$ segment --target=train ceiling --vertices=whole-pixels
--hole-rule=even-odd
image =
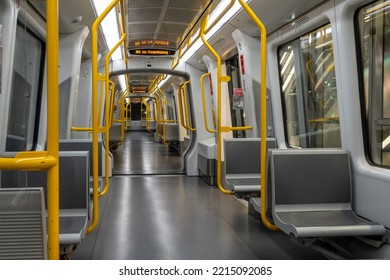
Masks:
[[[141,41],[147,41],[168,42],[162,47],[177,50],[182,42],[191,31],[206,10],[215,7],[221,0],[127,0],[127,16],[128,24],[127,28],[128,32],[127,37],[129,48],[136,48],[135,43]],[[155,47],[161,47],[161,44],[156,44]]]
[[[183,42],[191,32],[199,21],[205,11],[212,9],[221,1],[219,0],[127,0],[127,44],[129,50],[143,49],[168,49],[177,51]],[[140,84],[147,85],[156,78],[156,76],[137,74],[133,74],[129,76],[129,82],[130,88],[138,86]]]
[[[129,49],[135,49],[135,42],[144,40],[155,41],[167,41],[168,45],[158,45],[158,48],[166,48],[176,51],[191,33],[197,30],[202,16],[205,11],[212,11],[222,0],[125,0],[127,16],[127,30],[128,34],[127,45]],[[267,26],[268,31],[275,30],[288,22],[297,15],[307,11],[325,0],[292,0],[288,1],[282,0],[251,0],[250,5],[262,19]],[[60,16],[59,21],[60,34],[68,34],[76,32],[87,25],[90,30],[94,19],[94,9],[91,0],[59,0],[59,7]],[[226,30],[222,32],[225,45],[231,44],[232,40],[229,35],[228,30],[238,28],[250,36],[259,37],[258,29],[244,13],[240,13],[226,25]],[[46,1],[38,0],[21,0],[22,6],[26,3],[32,7],[44,18],[46,17]],[[129,78],[130,86],[149,84],[154,78],[150,75],[132,74]],[[91,42],[89,36],[86,41],[83,51],[83,58],[88,60],[91,56]],[[189,63],[199,68],[200,57],[208,51],[203,48],[196,57],[190,58]],[[103,54],[108,51],[101,33],[99,33],[99,52]],[[220,43],[211,41],[218,48]],[[157,49],[157,45],[151,47]]]

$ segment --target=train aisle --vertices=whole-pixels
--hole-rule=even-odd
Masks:
[[[182,172],[182,166],[180,156],[176,153],[169,150],[168,144],[163,145],[155,142],[154,139],[153,134],[142,131],[130,131],[126,133],[125,139],[121,146],[116,150],[113,153],[115,161],[114,163],[115,167],[114,174],[128,175],[141,174],[173,174]]]
[[[111,181],[111,187],[107,195],[100,199],[100,211],[99,224],[93,232],[89,234],[73,255],[72,259],[102,259],[106,260],[131,259],[138,259],[142,260],[157,259],[187,260],[194,259],[323,259],[321,255],[307,248],[300,247],[292,243],[286,235],[280,232],[272,232],[262,226],[260,221],[248,215],[246,206],[234,197],[222,194],[217,188],[209,186],[197,177],[190,177],[172,175],[115,175]],[[136,158],[146,151],[140,149],[135,145],[129,145],[127,153]],[[161,145],[150,140],[147,144],[151,151],[156,151]],[[152,156],[148,156],[148,162],[143,162],[143,166],[152,166],[156,159]],[[123,171],[122,167],[118,167],[120,160],[115,159],[116,167]],[[129,143],[135,143],[135,139],[128,139]],[[130,161],[122,159],[122,163]],[[146,136],[137,135],[142,138]]]

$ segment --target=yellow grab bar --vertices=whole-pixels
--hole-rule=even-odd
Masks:
[[[184,116],[183,109],[182,98],[181,94],[183,85],[181,85],[178,90],[178,98],[179,108],[180,118],[180,122],[183,127],[187,129],[184,121]]]
[[[104,84],[105,80],[105,78],[103,74],[99,73],[98,76],[98,81],[100,82],[101,88],[100,86],[99,99],[99,103],[98,118],[100,124],[102,121],[101,115],[103,110],[103,98],[105,90],[106,85]]]
[[[100,82],[101,86],[99,94],[99,103],[98,118],[100,124],[101,118],[101,114],[103,105],[103,101],[104,83],[105,79],[103,75],[100,73],[98,73],[98,81]],[[92,127],[71,127],[71,131],[82,132],[92,132]],[[104,132],[104,128],[103,127],[99,127],[99,132]]]
[[[191,127],[189,113],[189,109],[187,95],[187,88],[186,90],[187,85],[192,81],[186,81],[183,85],[182,89],[183,89],[182,95],[183,94],[184,103],[185,107],[184,106],[186,117],[186,129],[192,131],[196,131],[196,128]]]
[[[109,76],[109,60],[117,48],[124,42],[127,34],[123,33],[120,39],[117,43],[108,53],[105,58],[105,141],[106,145],[105,150],[105,184],[103,190],[97,195],[101,196],[105,195],[108,191],[109,187],[109,147],[110,127],[109,123],[110,119],[110,115],[109,108],[110,104],[109,87],[110,83]]]
[[[125,103],[125,99],[130,93],[126,94],[123,94],[121,100],[121,105],[122,111],[120,116],[121,124],[121,142],[122,144],[124,140],[124,136],[125,130],[124,128],[125,124],[125,109],[126,111]]]
[[[98,159],[98,138],[99,128],[98,111],[97,89],[98,77],[98,65],[97,61],[98,53],[98,28],[100,24],[107,15],[115,6],[119,1],[123,4],[123,0],[117,0],[113,0],[97,19],[94,22],[92,26],[91,38],[92,56],[92,126],[93,158]],[[89,233],[93,231],[98,223],[99,214],[98,203],[99,205],[98,194],[98,165],[97,160],[93,160],[93,218],[92,222],[88,228],[86,233]],[[57,69],[52,71],[59,71]],[[48,1],[49,3],[53,1]]]
[[[166,96],[164,92],[159,88],[156,89],[161,93],[162,98],[161,100],[162,109],[161,107],[162,120],[163,129],[162,136],[162,141],[164,145],[166,142],[166,107],[165,109],[167,101],[166,100]]]
[[[131,100],[130,102],[126,104],[126,130],[127,132],[128,128],[132,126],[131,109],[132,111],[131,107],[132,109],[131,104]],[[130,120],[130,126],[129,123],[129,118]],[[129,112],[130,110],[130,114],[129,116]]]
[[[111,86],[111,94],[110,105],[109,104],[110,113],[109,125],[110,129],[112,126],[114,107],[115,91],[115,84],[110,80],[109,82]]]
[[[47,208],[48,240],[48,258],[55,260],[59,259],[59,166],[58,162],[59,154],[59,126],[58,122],[59,114],[59,96],[58,91],[59,87],[58,76],[58,38],[59,34],[58,25],[58,0],[47,1],[47,72],[47,92],[50,92],[47,97],[47,129],[48,133],[47,140],[47,147],[48,157],[53,157],[57,161],[55,165],[48,169],[47,176]]]
[[[218,108],[217,117],[217,183],[218,187],[223,193],[228,194],[234,194],[233,191],[226,190],[223,186],[221,182],[221,170],[222,142],[222,132],[228,132],[234,129],[237,130],[244,130],[251,129],[251,126],[239,127],[235,128],[228,126],[222,126],[221,122],[222,118],[221,83],[224,82],[228,82],[230,79],[230,77],[224,76],[222,78],[221,71],[221,59],[217,52],[211,46],[206,39],[204,35],[204,31],[206,27],[208,19],[208,15],[206,15],[201,24],[200,32],[200,36],[204,44],[210,51],[217,60],[217,104]]]
[[[156,100],[153,104],[154,114],[153,113],[154,120],[156,124],[158,123],[157,114],[157,103],[156,105],[157,101]]]
[[[184,44],[180,47],[178,57],[176,61],[176,63],[174,57],[172,60],[172,69],[176,68],[180,61],[180,58],[185,55],[185,54],[200,37],[200,36],[199,32],[196,37],[192,40],[191,41],[191,37],[189,37],[187,45],[187,47],[183,53],[182,49],[184,45]],[[204,34],[207,34],[218,22],[230,9],[234,4],[236,0],[231,0],[230,2],[216,19],[204,30]]]
[[[51,168],[57,164],[57,161],[55,157],[47,155],[47,152],[20,152],[13,158],[0,158],[0,170],[43,170]]]
[[[58,162],[59,152],[59,126],[58,122],[59,112],[58,77],[58,22],[58,0],[54,0],[47,2],[47,59],[47,91],[51,93],[47,95],[47,152],[24,152],[17,154],[15,158],[0,158],[0,169],[47,169],[47,212],[48,258],[51,260],[58,260],[60,247],[59,242],[59,166]]]
[[[261,37],[261,84],[260,101],[261,105],[260,110],[261,115],[260,118],[260,129],[261,133],[260,142],[260,154],[261,162],[260,166],[261,186],[261,219],[264,225],[268,228],[272,230],[278,230],[278,227],[271,223],[266,214],[267,196],[266,175],[267,177],[266,168],[266,130],[267,132],[266,115],[267,117],[266,110],[267,106],[266,105],[267,100],[266,93],[266,78],[267,40],[267,36],[266,29],[264,25],[248,5],[242,0],[238,0],[243,8],[260,29]]]
[[[155,114],[155,119],[156,123],[160,123],[161,121],[161,110],[160,97],[155,91],[153,94],[155,97],[154,108],[155,112],[154,116]]]
[[[207,73],[203,75],[202,76],[200,79],[200,85],[201,89],[203,110],[204,122],[205,128],[208,132],[213,133],[217,132],[216,131],[215,129],[211,130],[208,125],[207,114],[207,110],[206,106],[205,97],[204,82],[203,82],[205,77],[210,77],[211,75],[211,73]]]

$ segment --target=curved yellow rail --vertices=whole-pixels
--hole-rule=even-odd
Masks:
[[[226,194],[234,194],[234,191],[226,190],[223,186],[221,182],[221,153],[222,153],[221,149],[222,145],[221,134],[222,130],[221,121],[221,112],[222,108],[221,103],[222,103],[221,98],[221,61],[220,57],[212,47],[207,41],[204,35],[204,31],[207,24],[208,14],[203,20],[201,24],[200,33],[201,38],[204,44],[210,51],[217,60],[217,103],[218,108],[217,125],[217,185],[220,191]]]
[[[267,177],[266,168],[266,156],[267,158],[266,149],[266,133],[267,129],[266,120],[266,101],[267,103],[266,94],[266,77],[267,41],[267,37],[266,28],[257,16],[247,4],[242,0],[238,0],[242,7],[256,24],[259,28],[261,33],[261,76],[261,85],[260,100],[261,104],[260,111],[260,127],[261,135],[260,148],[261,168],[260,172],[261,180],[261,219],[264,225],[268,228],[272,230],[278,230],[278,227],[271,223],[266,214],[267,196],[266,175]]]
[[[189,113],[189,109],[187,95],[187,90],[186,88],[189,83],[191,83],[191,81],[186,81],[183,85],[182,90],[183,88],[182,95],[183,93],[183,97],[185,108],[184,106],[186,118],[186,129],[192,131],[196,131],[196,128],[191,127]]]
[[[179,87],[178,92],[178,101],[179,105],[180,121],[181,125],[186,129],[187,129],[186,125],[185,125],[183,109],[182,91],[182,89],[184,84],[183,84]]]
[[[91,38],[92,56],[92,142],[93,158],[96,159],[98,158],[98,135],[99,131],[98,106],[97,90],[98,76],[98,64],[97,60],[98,56],[98,28],[100,24],[103,20],[108,14],[116,5],[119,1],[123,4],[123,0],[117,0],[113,0],[103,12],[95,21],[92,26]],[[93,217],[92,222],[88,228],[87,233],[92,232],[98,224],[99,212],[98,208],[99,203],[98,196],[98,165],[96,160],[94,160],[93,167]],[[48,1],[49,3],[54,1]]]
[[[110,50],[106,56],[105,61],[105,132],[105,141],[106,145],[105,150],[105,184],[103,190],[97,195],[101,196],[105,195],[108,191],[109,187],[109,149],[110,127],[110,112],[109,108],[110,104],[109,87],[110,83],[109,78],[109,60],[117,48],[124,42],[126,38],[126,34],[123,33],[120,39],[114,47]]]

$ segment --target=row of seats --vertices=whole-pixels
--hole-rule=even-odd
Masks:
[[[267,211],[271,209],[273,222],[284,232],[298,239],[341,236],[352,236],[385,235],[385,229],[382,225],[364,219],[355,214],[352,207],[352,192],[353,188],[349,155],[346,151],[339,150],[307,149],[298,150],[292,149],[276,149],[276,142],[273,138],[267,140],[268,159],[267,174],[267,187],[270,198]],[[260,147],[260,139],[226,139],[224,143],[225,155],[225,175],[228,186],[237,193],[251,193],[250,207],[260,213]]]
[[[61,140],[60,145],[59,161],[60,201],[60,232],[59,239],[61,252],[65,253],[72,249],[74,245],[80,244],[86,234],[88,223],[92,214],[91,185],[92,159],[92,144],[90,140]],[[45,201],[44,197],[47,193],[47,176],[46,171],[28,171],[4,170],[2,173],[2,185],[0,195],[0,214],[8,212],[13,218],[15,212],[38,213],[39,206],[43,209],[44,223],[46,218]],[[15,254],[15,249],[11,248],[5,252],[0,251],[0,259],[15,259],[19,258],[26,259],[33,258],[41,259],[47,257],[46,253],[42,253],[36,248],[38,245],[31,247],[27,242],[37,242],[37,233],[21,233],[25,241],[19,244],[20,250],[20,254]],[[0,234],[0,242],[6,242],[13,238],[14,232],[10,230],[5,233]],[[22,224],[29,224],[38,222],[36,216],[27,216],[23,214],[24,220],[20,220]],[[102,159],[103,149],[103,144],[99,140],[99,158]],[[100,159],[99,162],[99,177],[101,178],[103,167]],[[29,253],[30,246],[36,254]],[[45,241],[46,233],[43,238],[39,239]],[[41,199],[43,203],[38,203]],[[26,195],[27,192],[32,195]],[[2,225],[0,221],[0,230]]]

